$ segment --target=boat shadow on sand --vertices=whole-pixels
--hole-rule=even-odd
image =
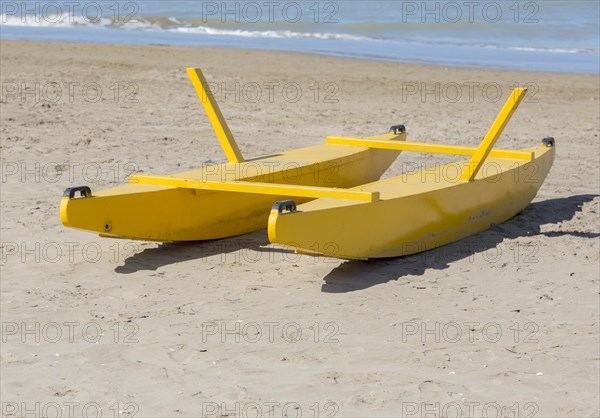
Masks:
[[[116,273],[129,274],[145,270],[153,271],[164,266],[192,260],[198,260],[206,263],[210,257],[219,256],[222,263],[241,262],[257,262],[261,260],[268,259],[269,255],[265,257],[263,253],[270,252],[272,258],[277,253],[289,254],[294,252],[284,248],[279,248],[271,246],[264,231],[257,231],[247,234],[230,238],[214,240],[171,243],[160,243],[157,247],[147,248],[124,259],[124,264],[115,268]]]
[[[479,256],[491,262],[498,259],[509,262],[513,259],[514,249],[498,246],[506,239],[541,236],[554,237],[568,235],[584,238],[596,238],[600,236],[599,232],[585,232],[574,230],[559,230],[542,232],[542,225],[558,224],[572,219],[577,213],[582,211],[583,204],[590,202],[599,195],[587,194],[536,202],[530,205],[520,214],[508,221],[464,239],[426,252],[399,258],[344,261],[324,277],[323,292],[332,293],[342,293],[360,290],[401,278],[408,275],[422,275],[429,269],[443,270],[449,267],[450,263],[464,259]],[[293,251],[283,248],[270,246],[264,230],[245,235],[221,240],[185,243],[165,243],[153,248],[147,248],[126,258],[123,265],[116,267],[115,273],[128,274],[146,270],[152,271],[167,265],[192,260],[204,260],[220,254],[222,262],[251,262],[265,259],[265,256],[280,259],[276,253],[283,254],[284,259],[294,259]],[[535,260],[536,247],[530,248],[525,243],[519,253],[520,260],[526,261],[527,256]],[[501,251],[511,252],[509,256],[501,256]]]
[[[600,236],[599,232],[584,232],[570,229],[542,232],[542,226],[556,224],[573,219],[576,214],[582,211],[583,204],[590,202],[599,195],[586,194],[562,198],[551,199],[533,203],[515,217],[503,223],[459,241],[424,252],[402,257],[387,259],[375,259],[363,261],[347,261],[332,270],[324,279],[321,291],[331,293],[345,293],[364,289],[409,275],[416,276],[422,275],[429,269],[444,270],[452,263],[464,259],[475,259],[480,258],[489,262],[512,262],[518,253],[519,261],[535,263],[539,247],[535,244],[523,244],[517,249],[513,243],[504,246],[500,244],[506,239],[541,236],[550,237],[558,237],[568,235],[583,238],[596,238]]]

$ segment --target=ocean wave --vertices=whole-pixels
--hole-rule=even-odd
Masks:
[[[156,31],[174,32],[196,34],[249,37],[276,38],[288,38],[321,39],[363,41],[372,39],[364,36],[340,33],[314,32],[299,32],[288,30],[256,30],[222,29],[202,25],[194,26],[182,22],[176,18],[169,17],[166,22],[154,22],[150,20],[142,19],[126,22],[120,22],[104,17],[97,19],[91,19],[83,16],[71,15],[55,15],[40,17],[34,17],[30,16],[26,19],[17,16],[1,14],[0,17],[2,25],[26,27],[57,27],[66,28],[70,27],[77,28],[85,27],[92,28],[105,28],[127,30]]]
[[[494,45],[479,45],[483,48],[500,49],[506,49],[518,51],[541,52],[557,53],[568,54],[578,54],[583,53],[590,54],[600,54],[600,50],[592,48],[563,48],[541,47],[526,47],[516,46]]]
[[[413,40],[397,41],[400,43],[417,45],[416,44],[435,46],[473,47],[489,49],[510,50],[520,51],[539,52],[574,54],[582,53],[589,54],[600,54],[600,49],[594,48],[575,48],[553,47],[545,47],[539,46],[535,47],[529,46],[507,45],[503,45],[492,43],[466,43],[443,41],[434,41],[423,39]]]
[[[54,27],[67,28],[71,27],[75,28],[80,27],[89,27],[100,28],[112,26],[113,22],[111,19],[105,17],[101,17],[97,19],[91,19],[83,16],[62,14],[58,15],[36,16],[29,15],[26,19],[19,16],[2,14],[0,16],[0,21],[2,26],[35,27]]]
[[[481,43],[477,44],[425,39],[397,39],[375,38],[357,34],[322,32],[294,31],[287,29],[259,30],[220,28],[210,26],[193,24],[186,22],[174,17],[162,18],[139,18],[135,21],[121,22],[115,21],[107,17],[92,19],[82,16],[64,14],[51,16],[37,17],[29,16],[26,20],[18,16],[1,14],[0,17],[2,25],[10,26],[31,27],[89,28],[180,33],[185,34],[232,36],[248,38],[316,39],[323,40],[358,41],[380,41],[398,44],[412,44],[465,47],[477,47],[489,49],[506,49],[520,51],[540,52],[570,54],[600,54],[600,50],[592,48],[576,48],[529,46],[490,44]]]
[[[174,32],[190,33],[212,35],[248,37],[277,38],[329,39],[334,40],[366,41],[374,39],[357,35],[334,33],[306,32],[298,32],[287,30],[273,30],[259,31],[241,30],[219,29],[207,26],[196,26],[194,27],[186,27],[168,28],[167,31]]]

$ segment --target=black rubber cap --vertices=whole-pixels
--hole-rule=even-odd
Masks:
[[[76,193],[79,192],[82,198],[83,197],[90,197],[92,196],[92,192],[90,187],[86,186],[79,186],[77,187],[68,188],[64,191],[63,195],[64,197],[68,197],[70,199],[74,198]]]
[[[391,127],[390,128],[390,132],[392,132],[395,134],[399,133],[397,132],[403,133],[406,131],[405,126],[401,124],[397,125],[395,125]]]
[[[273,204],[272,209],[273,210],[278,210],[279,213],[281,213],[285,210],[291,212],[292,212],[296,211],[297,207],[295,201],[291,200],[286,200],[284,201],[278,201]]]

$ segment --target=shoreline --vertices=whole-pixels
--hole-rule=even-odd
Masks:
[[[67,41],[57,40],[41,41],[33,39],[1,39],[0,43],[25,43],[33,45],[43,44],[72,45],[124,48],[165,48],[214,51],[217,53],[221,51],[244,52],[250,51],[261,54],[277,54],[319,59],[344,60],[351,62],[362,62],[368,64],[397,65],[409,68],[429,68],[446,71],[451,70],[471,72],[495,73],[511,75],[523,74],[556,76],[561,77],[593,77],[597,78],[600,74],[590,73],[570,72],[546,70],[508,69],[482,66],[471,66],[424,62],[406,62],[364,57],[357,57],[342,55],[330,55],[325,53],[256,48],[249,48],[238,46],[231,47],[208,45],[188,45],[156,44],[132,44],[122,43]]]
[[[225,35],[194,35],[166,32],[141,32],[113,29],[93,29],[3,26],[3,40],[15,41],[24,40],[39,42],[43,41],[123,45],[160,45],[178,47],[209,47],[251,49],[278,52],[294,52],[325,56],[374,61],[446,66],[461,68],[474,68],[511,71],[549,72],[598,75],[600,71],[599,57],[598,53],[565,53],[546,51],[531,51],[519,49],[478,47],[462,45],[439,45],[423,43],[402,43],[386,40],[372,40],[366,41],[241,37]],[[72,41],[75,36],[78,40]]]

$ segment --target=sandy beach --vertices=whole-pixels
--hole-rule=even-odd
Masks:
[[[0,46],[2,96],[1,109],[1,380],[2,416],[57,416],[126,416],[146,417],[237,416],[344,417],[424,416],[593,417],[600,416],[599,285],[600,88],[597,75],[522,72],[391,63],[280,52],[190,47],[106,45],[1,41]],[[546,135],[556,137],[557,157],[550,174],[533,203],[516,218],[457,243],[410,257],[367,261],[349,261],[300,255],[269,243],[266,230],[214,242],[167,244],[108,239],[62,227],[58,207],[65,187],[88,184],[94,191],[124,182],[135,171],[164,175],[226,160],[186,73],[185,67],[202,67],[244,154],[250,158],[321,143],[327,135],[368,136],[386,132],[391,125],[405,123],[409,140],[477,146],[514,86],[529,86],[529,93],[498,143],[499,148],[514,149],[536,146]],[[414,165],[428,166],[453,160],[425,154],[403,153],[383,177],[398,175]]]

